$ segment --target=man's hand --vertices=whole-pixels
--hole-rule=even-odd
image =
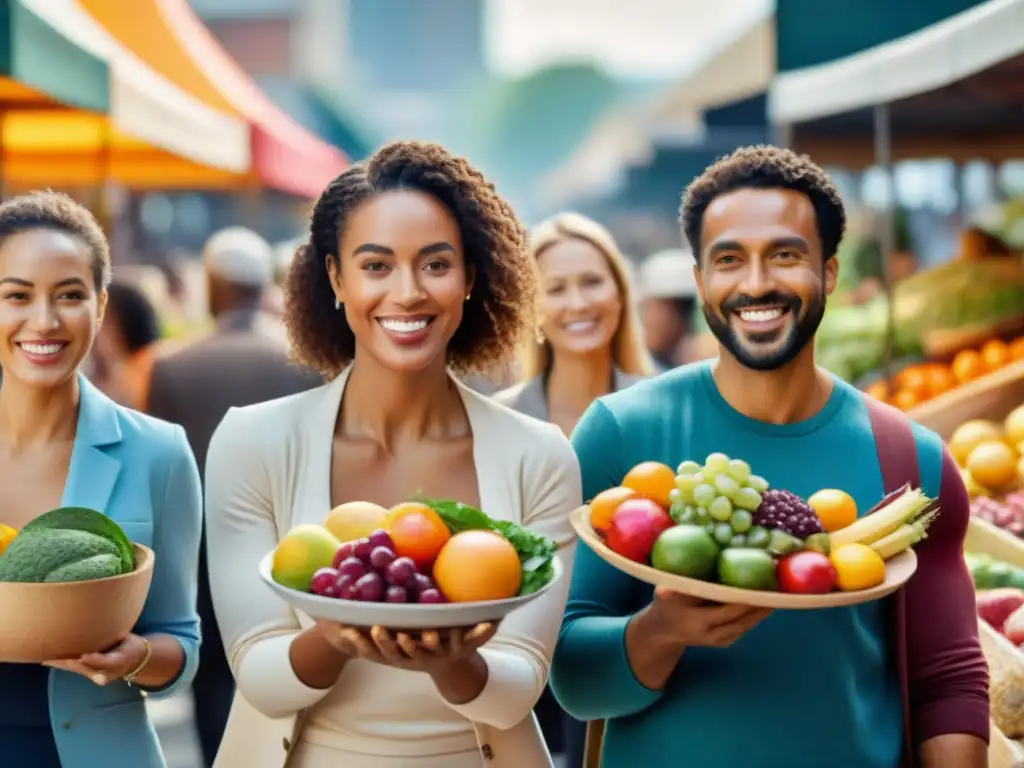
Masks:
[[[663,587],[657,587],[651,604],[632,619],[626,629],[626,650],[630,665],[639,682],[653,690],[660,690],[669,678],[684,650],[689,647],[728,647],[770,614],[772,610],[740,605],[708,604],[701,600],[675,592]]]

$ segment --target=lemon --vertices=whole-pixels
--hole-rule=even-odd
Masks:
[[[965,422],[954,431],[948,442],[949,450],[959,465],[966,466],[967,459],[972,450],[982,443],[1001,440],[1003,436],[1002,430],[994,422],[982,419],[975,419]]]
[[[359,501],[353,501],[335,507],[327,516],[323,524],[341,543],[367,537],[376,530],[383,528],[388,511],[384,508],[371,502]]]

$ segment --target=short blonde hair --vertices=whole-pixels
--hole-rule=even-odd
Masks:
[[[542,222],[531,231],[529,245],[535,266],[545,250],[559,243],[574,239],[588,243],[602,254],[607,262],[619,291],[622,310],[619,324],[611,343],[613,363],[621,371],[629,374],[647,376],[653,374],[653,367],[645,348],[635,300],[630,265],[619,249],[612,235],[603,225],[578,213],[565,212]],[[552,351],[548,342],[538,337],[527,341],[522,351],[522,379],[528,379],[544,373],[552,364]]]

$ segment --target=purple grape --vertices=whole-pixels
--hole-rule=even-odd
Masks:
[[[332,565],[334,568],[338,568],[341,562],[352,556],[353,552],[353,544],[350,542],[345,542],[340,545],[335,554],[333,560]]]
[[[387,531],[379,529],[371,533],[368,540],[372,548],[383,547],[393,551],[394,548],[394,543]]]
[[[384,601],[390,603],[406,603],[408,600],[408,595],[406,590],[404,587],[392,585],[388,587],[385,596]]]
[[[424,604],[438,604],[447,602],[441,592],[435,588],[434,588],[421,591],[418,596],[418,602]]]
[[[352,556],[340,563],[337,569],[338,573],[342,575],[350,575],[354,580],[359,578],[366,573],[368,569],[362,560],[354,556]]]
[[[373,549],[369,558],[371,566],[380,574],[396,559],[395,553],[389,548],[378,546]]]
[[[384,591],[384,585],[382,579],[375,573],[370,572],[365,574],[356,581],[352,588],[359,594],[359,599],[365,602],[376,602],[380,600]]]
[[[350,575],[342,574],[338,576],[335,586],[335,595],[339,597],[345,596],[348,592],[350,588],[355,582],[357,578]]]
[[[353,542],[353,555],[363,561],[368,561],[372,548],[369,540],[364,537]]]
[[[310,584],[310,591],[314,594],[321,596],[333,597],[337,594],[336,585],[339,576],[339,572],[333,568],[326,567],[317,570],[312,577]]]
[[[401,557],[396,559],[388,565],[383,574],[387,582],[392,585],[402,587],[406,587],[416,572],[416,567],[414,562],[411,558],[405,557]],[[415,584],[410,586],[415,590]]]
[[[417,593],[421,593],[436,588],[435,584],[429,576],[416,572],[410,578],[408,586]]]

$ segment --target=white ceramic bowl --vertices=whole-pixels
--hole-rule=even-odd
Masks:
[[[563,576],[561,561],[556,557],[553,562],[553,577],[542,589],[534,593],[503,600],[457,603],[427,604],[403,604],[354,601],[320,596],[295,590],[276,583],[271,576],[271,564],[273,556],[272,551],[261,560],[259,571],[264,582],[287,603],[311,618],[329,620],[353,626],[368,627],[378,625],[389,629],[415,630],[474,626],[479,623],[497,621],[544,594]]]

